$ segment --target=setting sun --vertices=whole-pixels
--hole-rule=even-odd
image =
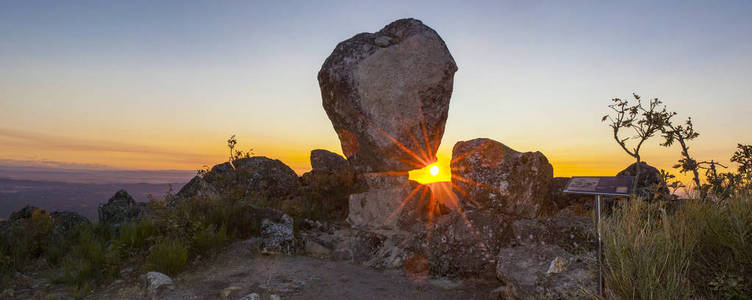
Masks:
[[[430,167],[430,174],[433,176],[437,176],[439,173],[439,167],[435,165]]]
[[[421,184],[426,184],[436,182],[447,182],[451,181],[451,174],[449,165],[449,161],[445,161],[440,158],[438,161],[428,165],[423,168],[409,171],[409,179],[417,182]]]

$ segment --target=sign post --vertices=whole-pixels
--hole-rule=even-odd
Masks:
[[[563,192],[566,193],[578,194],[595,195],[595,214],[598,244],[598,251],[597,255],[598,263],[598,286],[600,296],[603,296],[602,245],[601,222],[601,196],[605,195],[610,196],[629,196],[631,192],[634,176],[618,176],[616,177],[572,177],[566,186]]]

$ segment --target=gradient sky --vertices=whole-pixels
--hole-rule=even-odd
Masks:
[[[0,159],[42,160],[103,165],[132,169],[196,169],[225,160],[225,140],[237,133],[240,148],[254,147],[256,154],[278,158],[300,172],[309,168],[308,152],[319,147],[341,153],[338,139],[321,105],[316,74],[337,43],[361,32],[375,32],[396,18],[416,17],[442,35],[458,65],[446,129],[439,156],[447,158],[455,141],[490,137],[520,151],[542,151],[554,165],[556,176],[587,175],[612,175],[631,161],[610,137],[610,129],[600,121],[613,97],[629,97],[633,91],[645,97],[659,97],[682,118],[692,116],[701,135],[691,148],[698,158],[727,161],[738,142],[752,142],[752,2],[690,1],[613,2],[609,1],[428,2],[382,1],[239,2],[225,1],[186,2],[158,1],[1,1],[0,6]],[[679,149],[661,149],[656,138],[645,150],[642,158],[652,164],[668,169],[679,156]]]

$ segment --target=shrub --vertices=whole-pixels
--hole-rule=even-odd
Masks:
[[[197,255],[203,255],[213,248],[222,246],[229,240],[227,234],[227,228],[223,225],[218,231],[213,223],[196,234],[193,239],[191,247],[191,253]]]
[[[183,270],[188,260],[188,247],[182,242],[178,240],[170,239],[158,243],[152,248],[147,260],[147,268],[170,275],[177,274]]]
[[[107,240],[102,238],[101,233],[102,228],[92,227],[84,227],[79,231],[76,243],[70,250],[69,254],[63,259],[62,265],[63,275],[61,281],[73,284],[79,288],[90,286],[92,284],[108,278],[114,277],[118,270],[119,261],[119,253],[115,247],[108,245]]]
[[[135,250],[144,249],[150,244],[151,238],[157,234],[157,228],[153,221],[149,219],[144,219],[136,223],[131,223],[122,225],[119,230],[118,243],[122,246],[131,251]]]

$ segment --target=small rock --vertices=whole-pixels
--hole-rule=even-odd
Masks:
[[[239,299],[240,300],[260,300],[260,298],[259,294],[255,293],[251,293]]]
[[[281,297],[279,295],[273,294],[272,294],[269,299],[272,300],[281,300]]]
[[[560,256],[558,256],[552,260],[550,265],[547,271],[547,274],[552,274],[565,272],[567,268],[568,264],[565,259],[564,259]]]
[[[219,295],[221,296],[219,297],[225,298],[229,297],[231,294],[242,289],[241,287],[235,286],[230,286],[220,291]]]
[[[174,283],[170,277],[162,273],[156,272],[149,272],[143,276],[143,281],[146,286],[147,291],[150,293],[154,293],[158,291],[162,287],[173,289],[174,287]]]

